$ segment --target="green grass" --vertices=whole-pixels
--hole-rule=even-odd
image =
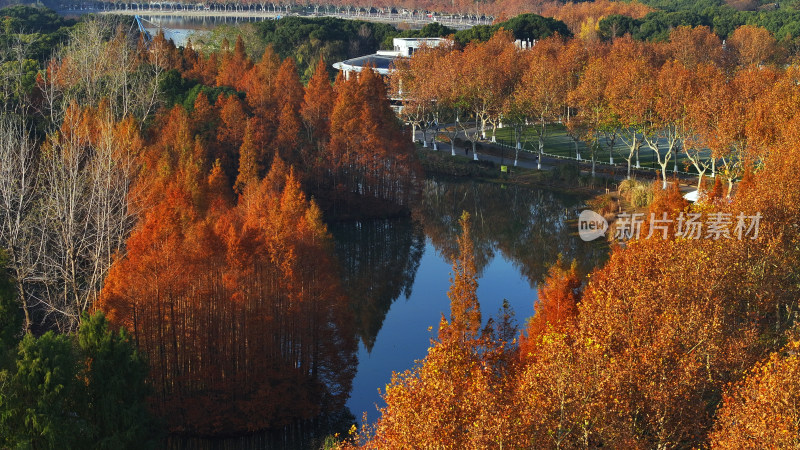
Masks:
[[[566,127],[561,124],[552,124],[548,128],[544,141],[544,153],[564,157],[576,158],[574,140],[567,133]],[[614,163],[620,167],[626,167],[627,163],[623,157],[628,155],[629,149],[618,137],[613,145]],[[645,146],[640,149],[640,164],[642,168],[659,169],[654,152]],[[496,131],[496,142],[515,147],[514,133],[512,128],[502,128]],[[529,141],[523,145],[525,149],[534,152],[538,152],[538,140],[532,126],[523,131],[524,135]],[[596,154],[596,161],[603,163],[608,163],[611,149],[607,140],[601,139],[601,148]],[[582,158],[586,159],[590,158],[591,154],[588,146],[582,141],[577,144]],[[681,172],[686,170],[685,164],[689,163],[688,159],[679,152],[678,157],[678,167]],[[673,168],[674,160],[671,160],[667,168],[670,172]],[[690,165],[688,171],[695,173],[694,168]],[[491,130],[487,130],[488,137]],[[635,159],[631,162],[635,166]]]

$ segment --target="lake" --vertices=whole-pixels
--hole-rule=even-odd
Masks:
[[[214,16],[213,15],[196,17],[192,16],[187,17],[166,15],[148,15],[145,13],[140,16],[147,31],[152,35],[157,34],[159,30],[162,30],[166,39],[174,42],[177,47],[186,46],[189,39],[196,41],[207,35],[216,27],[222,25],[237,25],[245,23],[252,23],[267,20],[274,20],[273,18],[265,17],[250,17],[246,18],[238,17]]]
[[[575,221],[583,203],[577,198],[514,185],[428,179],[425,183],[420,204],[411,219],[337,223],[330,226],[343,269],[343,282],[355,314],[359,345],[357,372],[347,406],[360,423],[363,412],[367,412],[370,423],[378,417],[377,407],[385,406],[378,393],[390,381],[392,373],[412,368],[416,361],[425,357],[431,338],[435,338],[442,313],[449,318],[449,301],[447,295],[459,231],[458,220],[463,210],[471,212],[479,278],[478,294],[484,321],[498,314],[505,298],[513,308],[520,328],[533,313],[533,304],[537,297],[536,287],[548,268],[561,254],[569,260],[576,258],[583,270],[588,270],[604,259],[608,248],[603,244],[583,242],[577,235]]]

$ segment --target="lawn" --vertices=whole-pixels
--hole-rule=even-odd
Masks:
[[[544,141],[544,153],[557,156],[572,158],[576,157],[574,140],[567,134],[566,126],[560,124],[552,124],[548,128]],[[617,138],[613,146],[614,163],[622,168],[628,164],[623,157],[628,155],[628,148],[621,139]],[[643,145],[640,150],[640,164],[642,168],[659,169],[654,152],[648,147]],[[514,133],[512,128],[499,128],[496,133],[496,139],[498,143],[511,147],[515,147]],[[524,139],[529,140],[523,144],[525,149],[532,152],[538,152],[538,140],[532,126],[523,131]],[[601,163],[609,163],[609,154],[612,148],[607,139],[601,139],[601,148],[596,155],[597,161]],[[694,168],[682,152],[678,153],[678,169],[683,173],[688,169],[690,174],[696,174]],[[586,143],[579,141],[578,148],[583,159],[590,158],[590,152]],[[671,161],[667,168],[670,173],[673,167],[673,161]],[[487,136],[491,133],[487,129]],[[662,155],[666,152],[662,148]]]

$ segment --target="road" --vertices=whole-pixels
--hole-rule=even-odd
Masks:
[[[501,147],[488,141],[480,141],[480,145],[484,148],[488,147],[492,147],[492,153],[506,153],[504,157],[497,156],[493,154],[483,153],[478,150],[478,159],[484,161],[491,161],[498,165],[514,166],[514,150]],[[537,157],[539,156],[527,151],[520,151],[517,167],[532,169],[538,168]],[[455,151],[456,155],[463,155],[469,157],[474,157],[471,147],[467,149],[456,147]],[[438,151],[453,152],[449,143],[448,143],[437,142]],[[542,170],[549,170],[553,168],[553,164],[548,164],[546,157],[543,161]],[[424,135],[419,130],[415,132],[415,139],[421,143]],[[467,140],[463,131],[459,133],[458,139]],[[429,141],[428,148],[433,151],[432,145]],[[432,133],[429,130],[428,135],[429,140]]]
[[[478,152],[478,160],[491,161],[498,165],[506,165],[510,167],[514,166],[514,150],[486,141],[479,142],[483,148],[492,147],[492,153],[498,153],[505,151],[506,155],[503,159],[497,155]],[[538,155],[527,151],[520,151],[517,167],[529,169],[538,169]],[[679,187],[682,193],[685,194],[696,190],[697,178],[683,177],[679,178]],[[543,156],[541,170],[552,170],[555,166],[569,161]],[[614,165],[615,169],[612,177],[617,183],[627,178],[626,168]],[[451,147],[449,143],[437,142],[438,150],[451,154]],[[456,148],[456,155],[473,156],[472,149]],[[583,174],[588,175],[591,171],[586,166],[592,163],[584,159],[581,163]],[[643,176],[653,177],[654,171],[634,171],[636,176]],[[422,132],[418,130],[415,134],[416,141],[422,142],[423,137]],[[464,132],[459,134],[459,139],[466,140]],[[429,141],[428,150],[433,151],[432,145]],[[598,171],[602,168],[599,162],[597,166]],[[609,166],[606,164],[601,164],[604,168]],[[597,174],[605,177],[609,174]],[[669,179],[667,183],[673,183]],[[430,138],[430,131],[427,138]]]
[[[270,3],[259,5],[251,5],[247,8],[241,7],[227,7],[199,5],[193,6],[152,3],[109,3],[101,2],[85,4],[64,4],[57,10],[61,15],[80,15],[93,13],[104,14],[139,15],[154,17],[174,17],[201,18],[222,17],[240,19],[274,19],[287,16],[325,17],[397,24],[406,23],[421,27],[428,23],[437,22],[456,29],[466,29],[476,25],[489,25],[494,21],[494,17],[462,16],[429,16],[423,12],[407,13],[391,13],[352,8],[348,10],[342,9],[331,11],[309,8],[303,12],[281,10]]]

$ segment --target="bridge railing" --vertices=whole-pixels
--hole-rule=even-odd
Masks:
[[[204,3],[158,2],[67,2],[61,3],[59,10],[72,12],[87,11],[131,11],[140,12],[147,11],[165,13],[171,12],[177,15],[188,12],[201,12],[231,14],[277,14],[286,15],[299,13],[280,8],[271,3],[266,8],[261,4],[237,5],[231,8],[228,4]],[[413,13],[387,13],[379,8],[375,12],[362,9],[341,7],[334,11],[319,9],[303,13],[308,15],[348,18],[362,18],[383,19],[395,22],[429,23],[438,22],[445,24],[461,26],[490,25],[495,19],[491,16],[480,16],[464,14],[430,14],[421,12]]]

